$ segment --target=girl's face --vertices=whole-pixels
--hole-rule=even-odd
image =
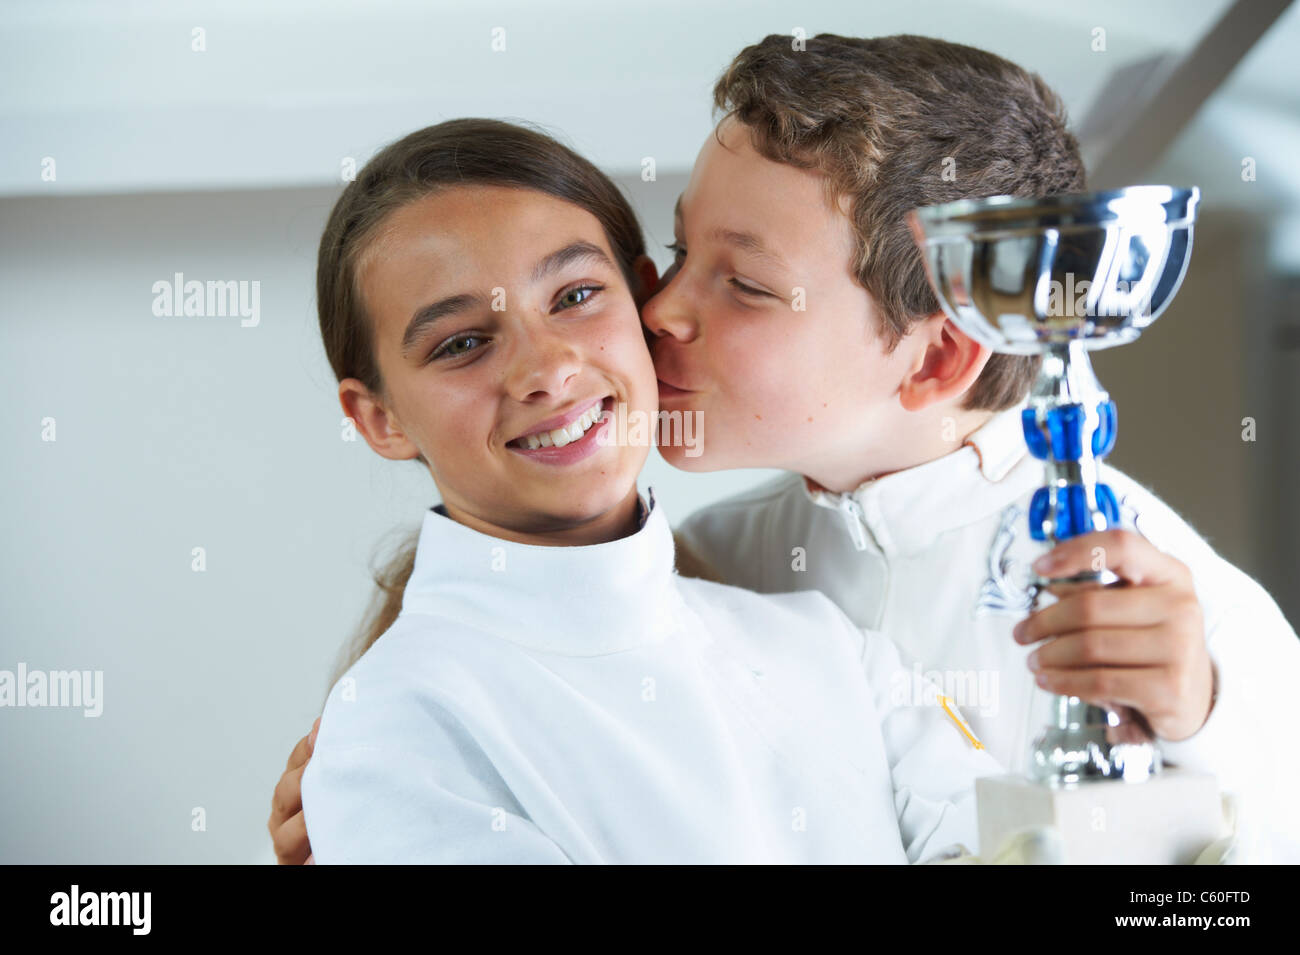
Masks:
[[[579,206],[527,189],[474,185],[449,188],[410,203],[391,214],[362,256],[357,269],[365,309],[373,325],[375,354],[387,391],[381,400],[352,378],[339,385],[343,405],[377,453],[396,460],[424,456],[450,517],[493,536],[534,543],[588,543],[611,539],[636,527],[637,479],[649,448],[613,441],[611,415],[619,404],[652,418],[657,412],[657,384],[634,299],[597,218]],[[593,426],[589,421],[602,411],[610,414]]]

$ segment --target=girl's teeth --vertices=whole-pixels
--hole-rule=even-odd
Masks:
[[[522,442],[527,449],[534,450],[543,447],[563,447],[581,438],[589,428],[600,421],[602,406],[598,405],[564,428],[555,429],[548,432],[542,432],[525,437]]]

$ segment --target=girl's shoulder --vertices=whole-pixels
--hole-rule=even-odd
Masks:
[[[812,589],[775,593],[761,593],[740,587],[699,579],[680,578],[677,586],[686,604],[695,611],[713,636],[729,639],[740,648],[768,653],[779,659],[806,659],[828,653],[837,660],[846,653],[856,659],[862,652],[862,632],[824,592]]]
[[[500,641],[492,640],[462,622],[430,614],[402,612],[394,622],[335,683],[326,702],[326,717],[334,715],[336,720],[354,725],[358,733],[370,738],[382,731],[419,723],[440,709],[454,715],[488,691],[492,668],[501,666],[484,655],[500,651]]]

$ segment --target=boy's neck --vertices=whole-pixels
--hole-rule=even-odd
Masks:
[[[799,470],[813,483],[831,492],[852,492],[868,481],[919,466],[952,453],[963,446],[967,438],[995,415],[993,411],[942,407],[912,414],[899,421],[893,435],[874,436],[869,446],[846,450],[845,454],[808,464]]]

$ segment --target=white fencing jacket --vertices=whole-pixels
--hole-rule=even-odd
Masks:
[[[426,513],[400,618],[332,688],[301,785],[306,825],[316,862],[692,863],[921,861],[953,845],[976,849],[973,779],[1003,771],[952,717],[947,702],[915,685],[889,640],[864,636],[828,598],[816,592],[768,596],[675,574],[673,533],[651,490],[639,532],[614,542],[578,547],[529,546],[486,536],[431,509]]]
[[[1024,772],[1032,739],[1047,723],[1049,694],[1037,687],[1025,660],[1034,647],[1016,645],[1010,630],[1028,611],[1029,565],[1047,546],[1029,538],[1026,513],[1030,497],[1043,480],[1043,464],[1027,453],[1016,408],[996,414],[956,451],[934,461],[864,483],[851,493],[833,494],[798,475],[785,476],[692,514],[678,531],[682,543],[731,584],[766,593],[815,588],[829,596],[867,633],[886,634],[902,649],[903,658],[952,697],[995,759],[1016,772]],[[1293,736],[1293,694],[1300,690],[1300,642],[1273,600],[1255,581],[1223,560],[1175,512],[1123,473],[1103,465],[1100,478],[1110,484],[1141,535],[1190,567],[1205,618],[1208,648],[1217,670],[1218,696],[1206,725],[1189,740],[1160,744],[1168,762],[1217,773],[1222,788],[1239,796],[1243,817],[1256,828],[1258,861],[1300,861],[1300,813],[1291,807],[1300,794],[1300,763],[1287,748]]]

